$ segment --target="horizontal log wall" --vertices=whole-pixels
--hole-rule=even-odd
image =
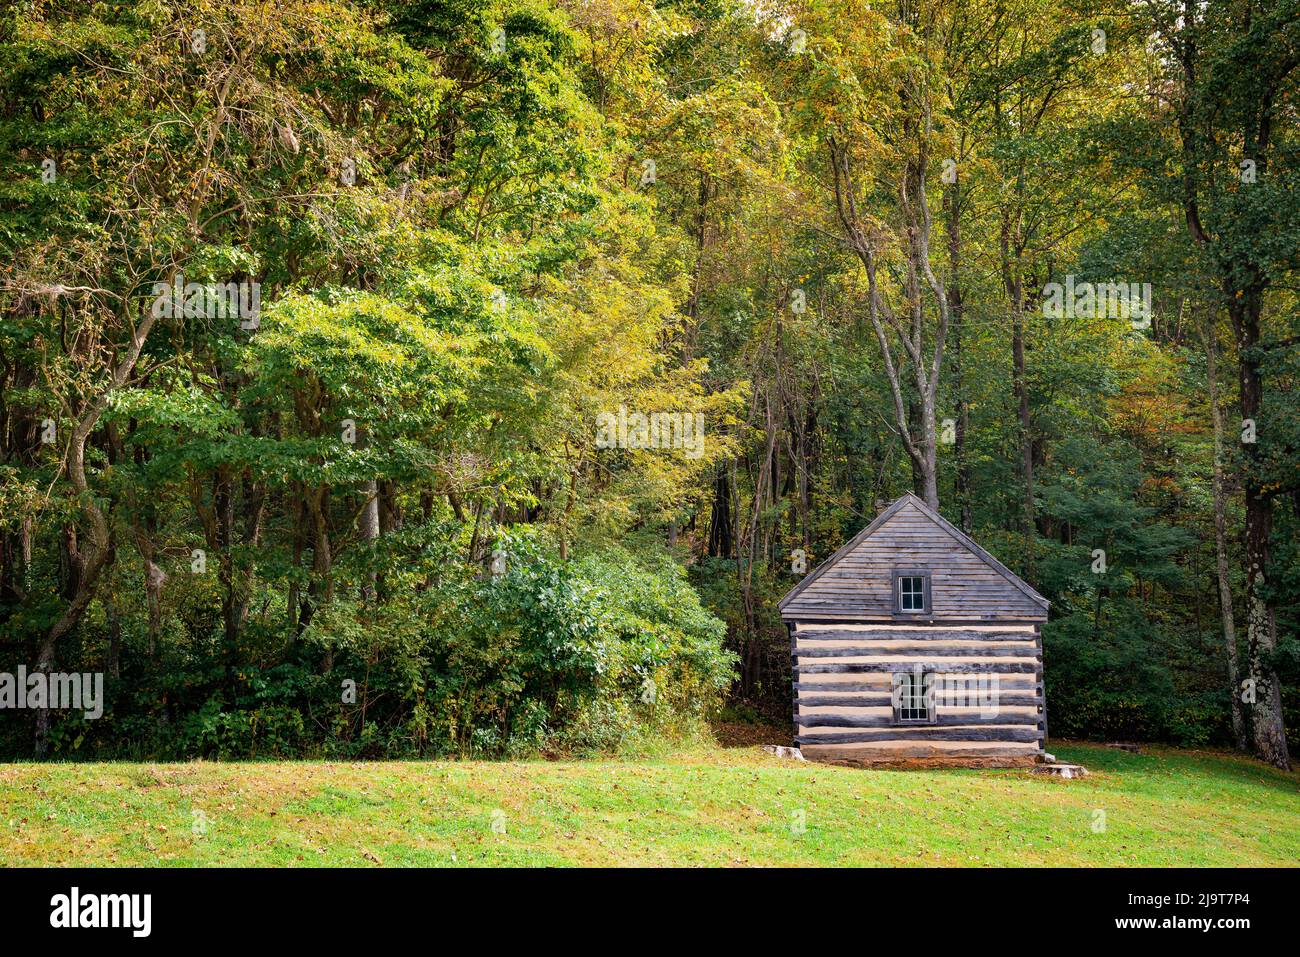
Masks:
[[[874,640],[903,642],[920,639],[927,641],[962,642],[980,641],[1003,642],[1010,640],[1033,642],[1032,632],[1026,639],[1010,629],[1032,626],[1033,622],[1010,622],[998,624],[965,625],[960,627],[948,626],[897,624],[868,625],[861,623],[800,623],[799,641],[853,641]]]
[[[939,745],[929,745],[913,742],[883,742],[870,745],[801,745],[802,755],[811,760],[864,765],[877,765],[931,763],[945,765],[964,765],[1023,766],[1033,764],[1040,752],[1035,744],[990,745],[977,742],[945,742]]]
[[[890,707],[892,714],[892,700],[890,691],[870,693],[849,693],[816,694],[811,691],[806,695],[801,695],[798,699],[800,705],[805,708],[826,707],[842,707],[865,708],[878,705]],[[1036,692],[1023,694],[1008,693],[1003,687],[1000,691],[999,702],[1002,707],[1023,706],[1035,707],[1040,703]],[[830,691],[840,691],[836,686],[831,686]],[[796,690],[801,686],[797,685]]]
[[[796,741],[808,757],[862,763],[926,760],[1030,762],[1043,751],[1046,733],[1042,678],[1041,642],[1036,624],[936,626],[904,625],[801,623],[791,627],[794,672]],[[931,722],[897,723],[892,704],[892,674],[912,671],[917,667],[935,674],[940,682]]]

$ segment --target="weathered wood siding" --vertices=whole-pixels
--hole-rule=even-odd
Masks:
[[[892,573],[900,568],[930,571],[932,608],[925,621],[1045,621],[1048,607],[1016,584],[987,555],[944,522],[926,513],[918,500],[908,495],[884,514],[879,525],[860,536],[781,603],[782,616],[786,621],[827,620],[916,620],[916,616],[895,616]]]
[[[1039,626],[1047,618],[1048,602],[977,544],[910,493],[897,500],[781,600],[781,613],[791,631],[796,741],[808,758],[863,763],[906,763],[921,760],[954,763],[1030,763],[1042,754],[1047,736]],[[894,714],[893,674],[919,671],[933,676],[939,691],[927,721],[903,722]],[[922,613],[905,614],[895,608],[895,575],[918,573],[928,577],[928,605]]]
[[[807,757],[868,763],[902,762],[913,759],[1031,761],[1043,751],[1046,733],[1042,675],[1041,643],[1036,624],[906,625],[797,623],[792,630],[795,682],[796,741]],[[944,683],[930,722],[923,724],[896,724],[892,703],[892,673],[919,667]]]

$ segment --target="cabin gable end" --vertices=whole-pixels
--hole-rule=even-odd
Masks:
[[[979,545],[909,492],[891,504],[871,523],[800,582],[778,603],[784,620],[900,620],[1045,621],[1049,603]],[[924,607],[918,615],[915,578],[924,578]],[[907,593],[900,604],[900,587]]]

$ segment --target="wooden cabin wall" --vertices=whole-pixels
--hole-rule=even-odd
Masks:
[[[825,623],[799,623],[792,628],[792,654],[794,659],[796,741],[808,758],[856,763],[1031,764],[1043,751],[1046,733],[1041,644],[1038,623],[974,624],[932,626]],[[997,716],[981,716],[979,703],[962,706],[938,704],[931,724],[895,724],[892,705],[892,673],[916,667],[958,680],[997,677]]]

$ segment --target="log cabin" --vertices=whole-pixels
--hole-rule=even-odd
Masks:
[[[795,741],[808,759],[855,765],[1023,766],[1043,761],[1047,733],[1040,628],[1047,618],[1049,602],[914,494],[907,493],[886,507],[871,523],[794,587],[778,604],[792,639]]]

